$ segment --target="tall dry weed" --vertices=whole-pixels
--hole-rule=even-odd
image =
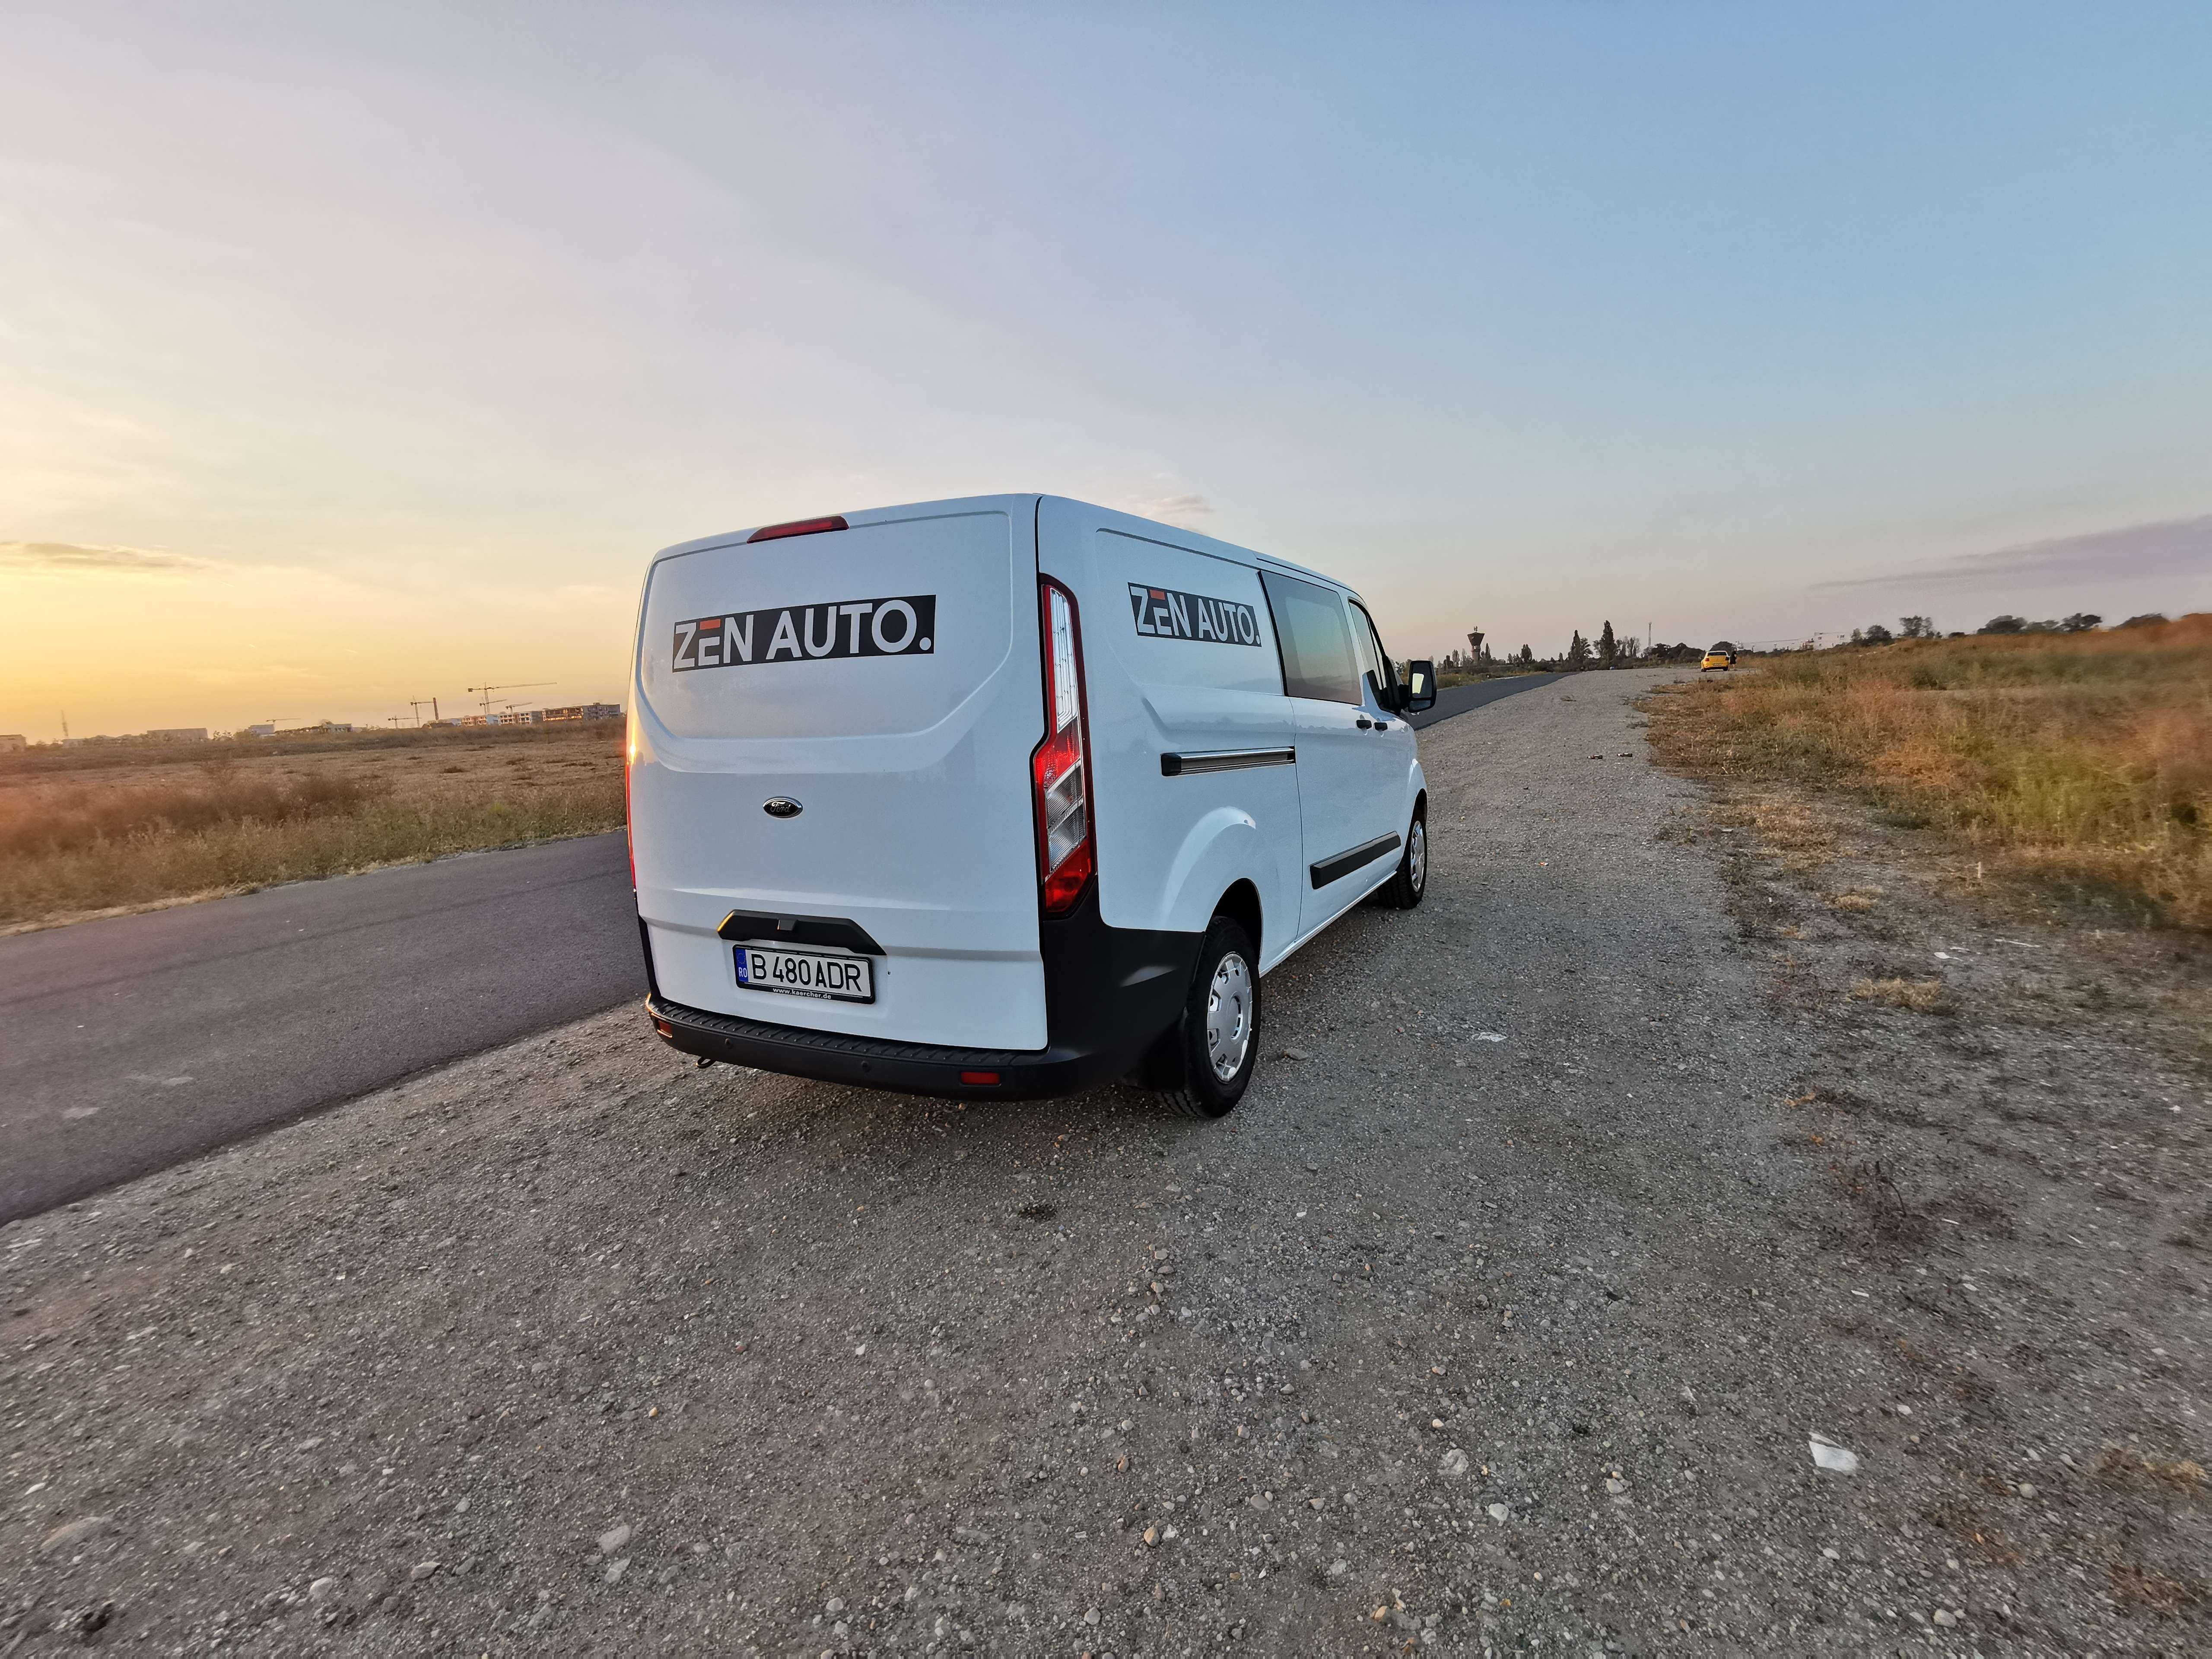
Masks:
[[[609,830],[623,822],[623,787],[618,773],[510,795],[489,786],[412,801],[396,799],[376,782],[325,775],[277,782],[216,776],[201,784],[0,792],[0,925],[33,921],[194,894],[256,887],[485,848]]]
[[[1893,808],[1948,830],[1985,861],[2130,900],[2143,915],[2189,926],[2212,926],[2212,614],[2195,614],[2160,626],[2075,635],[1982,636],[1774,658],[1726,685],[1692,684],[1662,702],[1654,738],[1682,763],[1751,777],[1782,777],[1865,789]]]

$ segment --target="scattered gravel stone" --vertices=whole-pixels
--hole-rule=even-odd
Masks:
[[[599,1535],[597,1541],[601,1555],[611,1555],[624,1547],[632,1538],[634,1530],[631,1525],[626,1522],[618,1524]]]
[[[92,1515],[68,1522],[54,1528],[45,1536],[39,1547],[39,1554],[43,1555],[72,1547],[102,1534],[112,1525],[112,1517],[101,1515]]]
[[[1444,1454],[1438,1465],[1439,1473],[1449,1478],[1458,1478],[1466,1475],[1470,1467],[1469,1458],[1464,1450],[1454,1448]]]
[[[410,1582],[420,1582],[427,1580],[438,1573],[441,1569],[442,1564],[436,1560],[425,1560],[416,1564],[410,1569],[409,1577]]]

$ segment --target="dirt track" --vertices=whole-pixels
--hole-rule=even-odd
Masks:
[[[2156,998],[2117,1018],[2041,993],[2063,945],[2008,930],[2039,958],[2020,969],[1972,924],[1826,908],[1712,823],[1696,791],[1649,768],[1631,704],[1650,675],[1579,676],[1425,733],[1434,829],[1431,897],[1415,913],[1361,912],[1267,981],[1267,1059],[1248,1101],[1222,1126],[1171,1121],[1133,1092],[965,1109],[678,1063],[629,1012],[586,1020],[0,1234],[7,1493],[0,1514],[0,1654],[92,1640],[175,1650],[1163,1653],[1247,1651],[2191,1652],[2205,1648],[2205,1350],[2204,1073]],[[1905,965],[1947,986],[1941,1012],[1850,1001],[1853,979]],[[1815,1468],[1814,1437],[1849,1449],[1855,1474]]]

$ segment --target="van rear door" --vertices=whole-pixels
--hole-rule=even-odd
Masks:
[[[767,1022],[887,1040],[987,1048],[1042,1049],[1046,1037],[1028,757],[1043,732],[1037,646],[1034,497],[993,497],[855,514],[844,528],[764,539],[712,540],[670,550],[648,571],[635,666],[631,812],[638,896],[661,995],[684,1005]],[[761,943],[866,958],[869,970],[738,976],[738,933]]]

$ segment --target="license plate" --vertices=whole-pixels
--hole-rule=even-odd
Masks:
[[[872,963],[866,957],[739,945],[734,949],[737,981],[746,988],[823,999],[872,1003]]]

